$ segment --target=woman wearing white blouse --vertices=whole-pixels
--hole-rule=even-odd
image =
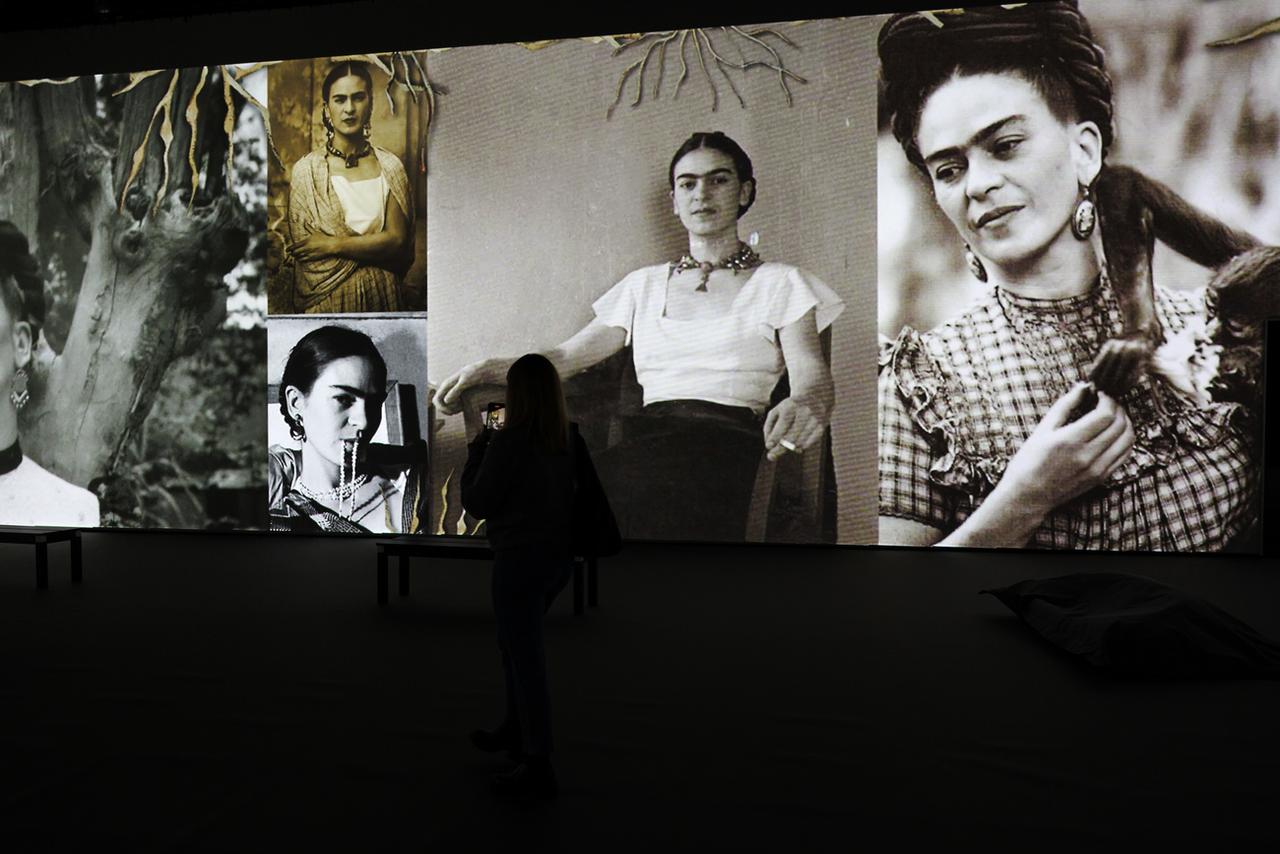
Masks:
[[[326,145],[311,152],[294,164],[290,180],[289,217],[292,240],[286,249],[294,264],[294,302],[305,313],[384,312],[402,308],[401,282],[413,258],[412,226],[414,214],[411,189],[403,165],[395,155],[368,142],[373,87],[371,75],[363,62],[345,62],[333,67],[322,84]]]
[[[100,523],[99,501],[93,493],[61,479],[24,455],[19,441],[17,412],[28,403],[28,373],[44,313],[43,283],[37,261],[30,253],[26,237],[10,222],[0,220],[0,525],[77,527],[96,526]]]
[[[739,238],[738,221],[756,198],[756,182],[749,157],[730,137],[715,132],[693,134],[677,151],[668,168],[673,211],[688,232],[689,253],[677,261],[643,268],[626,276],[592,304],[596,317],[571,338],[545,353],[563,377],[578,373],[630,344],[644,399],[643,413],[628,423],[623,440],[598,458],[601,477],[614,503],[624,535],[630,538],[744,540],[752,486],[762,454],[771,460],[815,446],[823,436],[835,401],[832,380],[818,336],[844,308],[841,299],[823,282],[792,265],[765,262]],[[512,359],[493,358],[467,365],[441,382],[435,401],[444,415],[459,411],[463,392],[471,386],[501,382]],[[785,370],[791,395],[770,409],[771,394]]]

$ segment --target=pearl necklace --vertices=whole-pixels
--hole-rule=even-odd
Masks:
[[[299,479],[295,484],[298,490],[311,499],[322,502],[333,499],[343,500],[349,498],[361,487],[368,482],[368,474],[361,473],[349,482],[328,490],[314,490]]]

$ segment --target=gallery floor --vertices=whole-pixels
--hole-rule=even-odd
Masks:
[[[1280,639],[1280,576],[1274,560],[960,553],[855,549],[635,546],[601,565],[601,605],[576,619],[565,594],[547,621],[562,796],[557,803],[524,807],[494,800],[486,780],[501,764],[469,747],[466,731],[495,721],[502,689],[488,596],[487,563],[415,562],[412,597],[376,606],[372,541],[93,533],[84,540],[85,583],[71,587],[63,547],[52,548],[50,590],[35,591],[29,548],[0,547],[0,846],[9,851],[482,851],[486,850],[637,851],[851,851],[867,843],[1045,851],[1194,846],[1203,850],[1246,850],[1280,842],[1273,804],[1280,759],[1280,682],[1135,683],[1101,676],[1048,648],[979,588],[1084,569],[1137,572],[1208,597],[1264,633]]]

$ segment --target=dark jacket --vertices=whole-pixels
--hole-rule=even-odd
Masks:
[[[497,431],[485,429],[469,445],[469,455],[461,479],[462,505],[475,517],[484,519],[489,542],[495,551],[532,547],[562,549],[567,553],[570,548],[573,501],[575,485],[572,452],[548,454],[536,446],[528,428],[512,427]]]

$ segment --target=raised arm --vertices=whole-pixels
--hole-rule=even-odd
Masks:
[[[550,350],[541,352],[553,363],[562,378],[568,378],[602,361],[620,350],[626,342],[626,331],[619,327],[604,324],[597,318],[593,318],[588,324],[568,339]]]
[[[562,378],[567,378],[603,360],[623,347],[626,341],[626,331],[619,327],[610,326],[594,319],[566,341],[543,353],[555,366]],[[504,383],[507,371],[516,357],[497,357],[482,360],[466,365],[442,381],[436,393],[435,402],[441,414],[450,415],[461,410],[463,394],[473,386]]]

